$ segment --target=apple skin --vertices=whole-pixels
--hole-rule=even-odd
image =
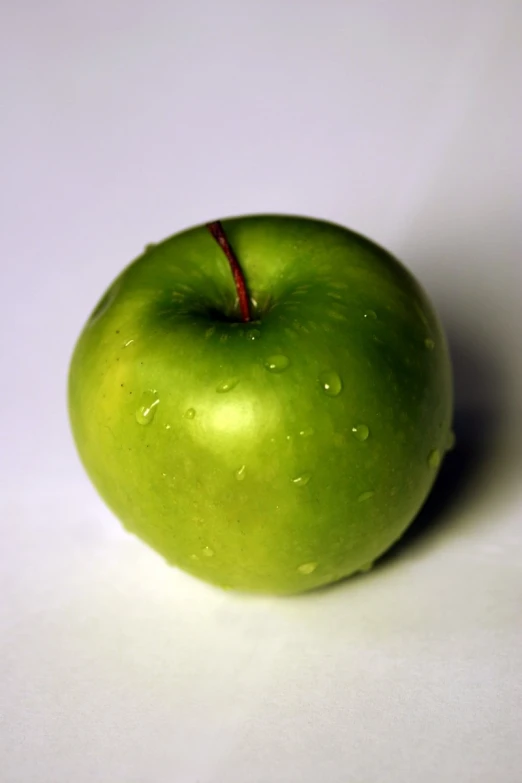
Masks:
[[[254,311],[252,323],[242,323],[238,316],[236,291],[228,262],[205,226],[195,227],[151,247],[116,279],[91,315],[77,343],[69,374],[69,409],[73,433],[81,459],[98,492],[126,527],[173,564],[204,580],[226,588],[277,594],[294,594],[330,583],[367,568],[402,535],[429,494],[451,436],[452,402],[451,366],[446,341],[439,320],[419,284],[399,262],[368,239],[334,224],[304,218],[268,215],[229,219],[221,223],[244,272]]]

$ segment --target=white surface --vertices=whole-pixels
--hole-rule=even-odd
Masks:
[[[522,778],[522,533],[521,461],[522,339],[517,311],[522,288],[520,103],[522,7],[517,0],[444,2],[365,0],[245,1],[28,0],[1,6],[2,181],[2,506],[0,520],[0,780],[4,783],[342,783],[518,783]],[[368,234],[402,257],[427,287],[449,330],[456,361],[459,447],[451,459],[432,524],[370,574],[321,593],[291,600],[251,599],[219,592],[166,567],[156,555],[125,534],[91,489],[73,450],[65,410],[65,377],[73,342],[90,309],[111,279],[145,244],[205,219],[255,211],[304,213],[331,218]]]

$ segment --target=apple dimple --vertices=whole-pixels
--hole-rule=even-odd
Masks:
[[[102,297],[91,314],[88,323],[91,324],[95,324],[109,309],[115,300],[120,289],[120,281],[118,278],[108,289]]]

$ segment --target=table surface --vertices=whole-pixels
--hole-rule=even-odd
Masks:
[[[2,420],[0,538],[0,778],[3,783],[326,783],[519,783],[522,778],[522,446],[522,332],[518,314],[522,288],[522,160],[520,153],[522,54],[522,5],[516,0],[313,2],[217,0],[90,0],[5,3],[0,13],[2,105],[2,302],[1,313]],[[292,599],[250,598],[218,591],[177,571],[121,529],[84,476],[69,434],[65,401],[66,371],[74,341],[89,311],[111,279],[149,242],[217,216],[266,211],[308,214],[335,220],[371,236],[404,260],[428,290],[448,330],[455,364],[457,445],[423,514],[401,546],[370,573],[328,590]]]

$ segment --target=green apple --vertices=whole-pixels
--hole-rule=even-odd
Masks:
[[[74,437],[84,465],[97,490],[125,526],[173,564],[217,586],[289,595],[333,582],[367,568],[404,533],[428,495],[451,437],[452,383],[448,349],[441,325],[423,290],[408,271],[388,253],[360,235],[326,222],[286,216],[251,216],[193,228],[149,248],[114,281],[93,312],[76,344],[69,375],[69,407]]]

